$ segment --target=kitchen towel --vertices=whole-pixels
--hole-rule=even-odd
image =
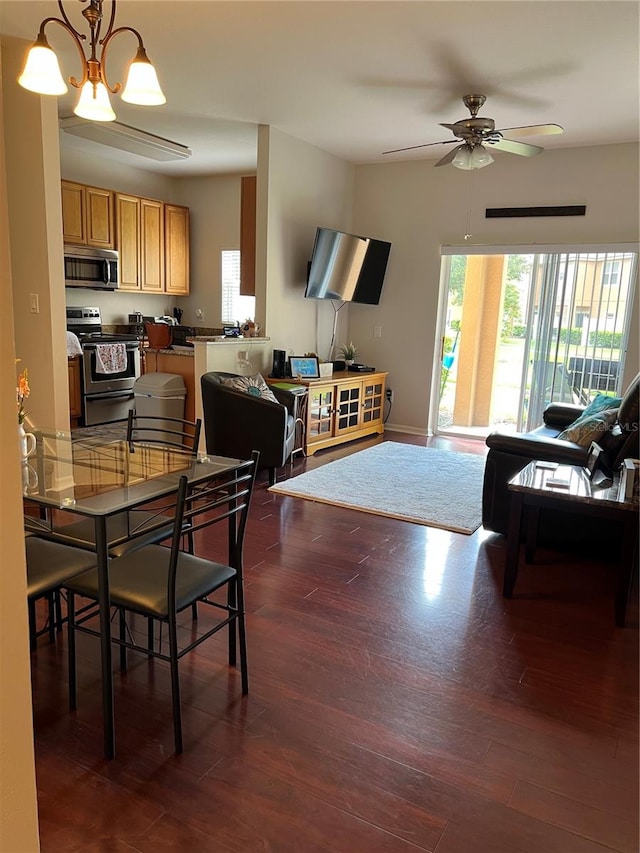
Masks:
[[[67,356],[70,357],[78,355],[82,355],[82,349],[78,337],[74,333],[67,331],[66,335],[67,345]]]
[[[96,352],[96,372],[102,374],[116,374],[124,372],[127,366],[127,360],[126,345],[123,343],[98,343],[95,348]]]

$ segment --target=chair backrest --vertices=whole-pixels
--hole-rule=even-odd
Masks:
[[[201,419],[191,420],[161,416],[138,415],[135,409],[130,409],[128,415],[126,440],[129,444],[130,451],[134,452],[136,443],[159,445],[178,448],[188,451],[196,456],[198,450],[201,428]]]
[[[601,442],[604,452],[601,466],[607,473],[618,472],[624,458],[637,458],[640,454],[640,373],[638,373],[627,388],[620,404],[616,422],[611,430],[603,438]]]
[[[254,451],[250,459],[242,463],[228,475],[218,475],[190,490],[186,475],[180,478],[173,521],[168,582],[168,603],[170,612],[176,610],[176,575],[182,539],[186,528],[191,536],[202,529],[228,520],[228,563],[242,578],[244,537],[259,458],[259,453]]]

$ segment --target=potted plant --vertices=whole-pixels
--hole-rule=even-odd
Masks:
[[[354,363],[357,352],[357,347],[351,342],[347,344],[340,347],[340,352],[344,360],[347,367]]]

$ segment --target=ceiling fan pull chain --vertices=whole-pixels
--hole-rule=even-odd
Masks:
[[[471,169],[468,174],[469,183],[468,190],[467,212],[466,225],[464,239],[467,240],[472,237],[471,228],[472,207],[473,201],[473,172]]]

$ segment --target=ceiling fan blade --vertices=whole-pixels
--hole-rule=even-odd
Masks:
[[[563,133],[563,127],[557,124],[550,124],[505,128],[501,129],[496,132],[507,133],[511,136],[549,135],[554,134],[559,134]]]
[[[436,163],[435,166],[443,166],[449,164],[453,160],[460,149],[465,147],[465,144],[457,146],[446,154],[443,158]]]
[[[486,142],[493,148],[510,153],[529,157],[538,154],[544,150],[542,147],[506,139],[501,139],[496,142]]]
[[[427,147],[434,145],[450,144],[456,141],[454,140],[447,140],[445,141],[435,142],[401,148],[382,152],[383,155],[387,154],[396,153],[417,149]]]

